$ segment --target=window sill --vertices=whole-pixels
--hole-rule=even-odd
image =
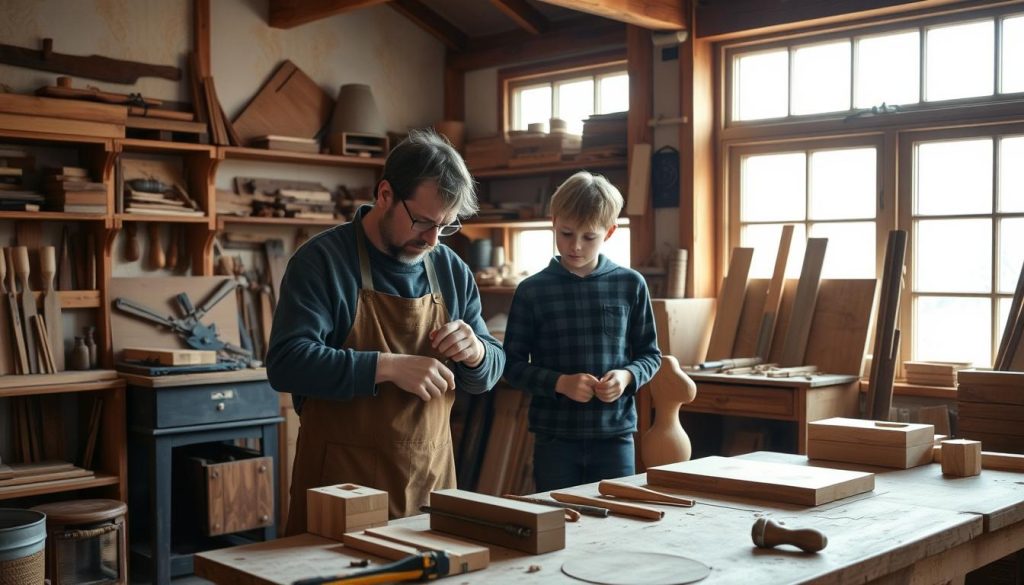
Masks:
[[[957,397],[957,388],[951,387],[929,386],[909,383],[897,380],[893,386],[893,392],[894,396],[904,396],[943,399],[952,401],[956,401]],[[868,393],[869,383],[866,379],[860,380],[860,391],[863,393]]]

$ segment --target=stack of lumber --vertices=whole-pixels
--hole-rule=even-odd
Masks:
[[[957,371],[970,367],[971,363],[957,362],[943,362],[910,361],[904,362],[905,376],[906,382],[911,384],[946,387],[955,387],[957,383]]]
[[[152,191],[146,191],[124,186],[125,213],[167,215],[201,216],[205,214],[195,202],[186,193],[176,186],[164,190]]]
[[[30,173],[34,167],[34,157],[20,150],[1,150],[0,155],[0,211],[39,211],[43,198],[40,194],[34,192],[25,186],[26,175]]]
[[[334,195],[320,183],[307,181],[235,177],[236,192],[240,196],[234,198],[222,197],[233,205],[228,206],[237,213],[242,213],[247,202],[252,206],[251,215],[263,217],[278,217],[316,219],[334,219],[338,214]]]
[[[217,189],[216,194],[216,210],[218,215],[247,216],[253,215],[253,202],[254,196],[250,194],[237,194],[231,191]]]
[[[45,170],[43,176],[43,187],[47,195],[47,207],[55,211],[103,214],[107,212],[107,187],[101,182],[97,182],[92,180],[87,169],[81,167],[65,166]]]
[[[808,423],[807,444],[807,455],[811,459],[856,463],[903,469],[932,463],[932,449],[935,442],[935,426],[930,424],[897,423],[836,417]]]
[[[6,488],[11,488],[33,484],[73,479],[80,479],[95,476],[92,471],[75,466],[71,463],[60,461],[44,461],[44,462],[8,465],[0,464],[0,494]]]
[[[540,132],[519,132],[510,134],[509,138],[512,154],[508,161],[508,167],[519,167],[543,164],[558,163],[579,153],[581,146],[581,136],[560,132],[547,134]]]
[[[465,159],[468,167],[475,170],[507,167],[512,153],[511,147],[504,135],[499,135],[467,141],[465,148]]]
[[[958,373],[957,405],[958,409],[958,437],[982,441],[984,450],[1024,453],[1024,373],[965,369]]]
[[[625,156],[627,151],[627,112],[618,112],[602,115],[592,115],[587,119],[583,121],[583,130],[579,160],[589,160]]]

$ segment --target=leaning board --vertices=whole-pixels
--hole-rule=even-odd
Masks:
[[[874,489],[874,473],[869,473],[713,456],[699,459],[650,468],[646,471],[649,485],[762,499],[811,506],[817,506]]]

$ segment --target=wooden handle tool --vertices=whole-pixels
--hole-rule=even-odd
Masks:
[[[160,237],[160,224],[153,222],[148,225],[150,245],[149,252],[149,263],[151,268],[156,269],[160,269],[164,268],[166,264],[166,260]]]
[[[178,244],[179,240],[175,226],[170,223],[169,230],[169,247],[166,256],[166,267],[173,270],[177,269],[179,260],[178,256],[179,252]]]
[[[64,342],[62,310],[60,297],[53,285],[53,280],[57,269],[55,248],[51,246],[45,246],[40,249],[40,267],[43,278],[43,305],[45,321],[45,327],[49,340],[50,355],[56,372],[65,371]]]
[[[510,499],[552,507],[556,507],[561,508],[567,512],[567,521],[576,522],[581,514],[597,517],[607,517],[610,511],[606,508],[601,508],[594,506],[589,506],[563,503],[547,499],[509,494],[504,494],[502,497]],[[570,512],[575,512],[575,519],[568,514]]]
[[[786,544],[793,545],[808,553],[815,553],[827,547],[827,537],[820,531],[813,529],[790,529],[766,517],[760,517],[754,523],[751,534],[753,542],[758,548],[772,548],[779,545]]]
[[[610,480],[604,480],[599,483],[599,491],[602,495],[631,500],[664,503],[687,507],[691,507],[695,504],[694,500],[660,492],[639,486]]]
[[[15,246],[14,251],[14,272],[21,286],[20,301],[21,324],[24,334],[25,347],[28,358],[29,373],[35,374],[40,372],[38,364],[37,338],[31,318],[37,314],[36,302],[30,286],[30,266],[27,246]]]
[[[564,492],[550,492],[550,497],[557,501],[565,503],[588,505],[607,508],[612,513],[656,520],[660,520],[665,515],[662,510],[631,504],[627,504],[604,499],[582,496],[575,494]]]
[[[124,254],[125,260],[132,262],[138,260],[141,256],[141,249],[137,235],[137,224],[134,222],[125,222],[125,234],[126,236]]]
[[[0,279],[4,284],[2,288],[6,299],[6,305],[9,310],[9,329],[13,340],[14,360],[14,374],[26,374],[30,372],[18,305],[15,292],[15,288],[12,249],[7,247],[6,259],[0,254]]]

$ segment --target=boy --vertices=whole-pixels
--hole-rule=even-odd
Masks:
[[[532,393],[528,428],[535,434],[534,473],[537,491],[547,491],[635,473],[633,436],[636,429],[635,392],[655,375],[661,361],[648,289],[640,273],[617,265],[599,253],[603,243],[613,235],[624,198],[603,176],[580,172],[563,182],[550,201],[558,254],[545,269],[520,283],[513,298],[504,340],[506,363],[504,375],[510,384]]]

